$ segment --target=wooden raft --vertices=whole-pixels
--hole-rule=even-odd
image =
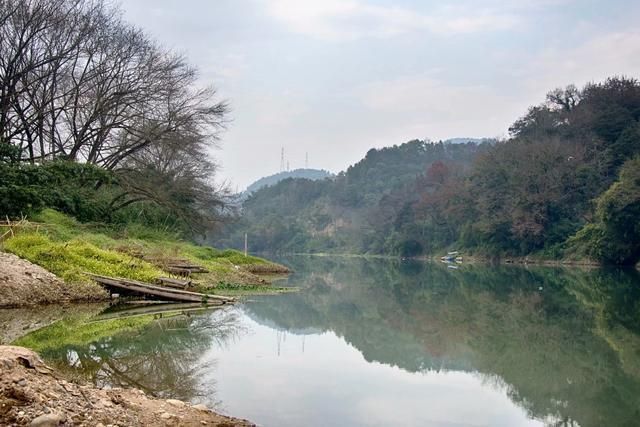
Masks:
[[[146,283],[125,279],[89,274],[95,281],[106,287],[132,292],[148,296],[158,297],[170,301],[176,301],[193,302],[219,305],[234,302],[236,298],[187,291],[178,289],[153,285]]]

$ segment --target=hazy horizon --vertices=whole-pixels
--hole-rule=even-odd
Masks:
[[[279,172],[281,147],[292,170],[305,166],[305,153],[309,154],[309,167],[337,172],[358,161],[371,148],[399,144],[415,138],[437,140],[458,137],[504,137],[509,126],[531,106],[543,101],[546,93],[555,87],[599,81],[613,75],[637,75],[640,70],[640,31],[637,27],[640,5],[630,1],[605,2],[561,0],[521,1],[507,7],[494,0],[447,2],[446,7],[437,2],[400,1],[299,1],[289,0],[199,1],[188,2],[132,0],[122,4],[125,19],[149,31],[159,42],[187,55],[189,61],[199,67],[203,81],[215,85],[221,98],[229,100],[232,110],[229,125],[214,156],[222,166],[218,178],[242,189],[256,179]]]

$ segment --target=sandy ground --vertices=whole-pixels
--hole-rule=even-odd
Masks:
[[[67,302],[72,301],[87,301],[105,299],[108,295],[102,288],[95,284],[75,285],[66,285],[60,278],[40,267],[9,253],[0,252],[0,307],[13,307]]]
[[[80,385],[65,381],[41,360],[37,354],[25,348],[12,346],[0,346],[0,426],[19,426],[23,425],[40,426],[173,426],[253,426],[250,422],[217,414],[200,405],[193,406],[178,400],[164,400],[147,397],[142,391],[133,389],[99,389],[86,385]]]

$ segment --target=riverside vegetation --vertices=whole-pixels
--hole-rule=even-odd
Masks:
[[[226,122],[227,104],[217,98],[215,88],[198,85],[198,72],[182,56],[164,48],[139,29],[123,21],[120,9],[103,1],[36,0],[31,2],[9,1],[0,3],[0,192],[0,212],[6,220],[26,218],[30,221],[13,236],[3,232],[3,249],[39,265],[61,277],[69,286],[82,287],[86,299],[101,298],[106,294],[86,276],[86,272],[151,282],[163,275],[162,262],[171,258],[189,260],[209,270],[194,281],[201,290],[226,288],[235,293],[241,284],[254,288],[267,282],[255,274],[286,270],[256,257],[247,257],[235,251],[220,251],[193,243],[218,226],[228,214],[227,188],[214,184],[216,166],[209,154]]]
[[[591,83],[580,89],[572,86],[550,92],[544,103],[532,107],[511,126],[509,139],[457,143],[416,140],[397,146],[370,150],[364,159],[333,178],[320,181],[289,179],[257,191],[243,204],[242,215],[215,242],[240,247],[244,232],[248,231],[255,250],[289,253],[360,253],[414,256],[437,254],[448,249],[464,249],[468,253],[490,257],[518,256],[633,265],[640,260],[640,85],[635,78],[615,77],[599,83]]]
[[[3,249],[32,262],[59,276],[73,292],[75,300],[101,300],[107,295],[87,274],[94,274],[150,282],[168,274],[161,269],[164,260],[183,259],[204,267],[208,272],[194,274],[194,287],[201,292],[236,293],[243,290],[265,291],[266,278],[253,273],[286,272],[283,267],[260,258],[245,255],[235,250],[222,251],[181,240],[173,235],[156,231],[140,226],[133,226],[120,229],[101,224],[81,224],[71,217],[47,208],[34,216],[33,220],[42,225],[36,230],[35,226],[20,232],[3,242]],[[50,301],[33,299],[29,289],[24,289],[23,303],[55,302],[55,295],[47,295]],[[3,287],[0,291],[0,304],[9,299],[9,295],[3,295]]]
[[[200,236],[219,222],[227,210],[225,187],[214,185],[216,166],[209,154],[226,122],[227,104],[217,98],[215,89],[198,84],[198,71],[182,56],[162,47],[141,30],[122,20],[120,9],[103,1],[38,0],[26,2],[12,0],[0,3],[0,200],[0,213],[11,218],[26,216],[48,207],[72,216],[81,222],[96,222],[122,226],[134,223],[191,237]]]

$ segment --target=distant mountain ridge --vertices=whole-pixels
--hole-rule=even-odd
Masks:
[[[284,171],[268,176],[259,179],[248,186],[244,193],[246,196],[266,186],[272,186],[283,180],[290,178],[301,178],[313,180],[319,180],[335,176],[333,173],[322,169],[304,168],[301,168],[290,171]],[[491,138],[457,137],[455,137],[440,141],[444,144],[465,144],[472,143],[478,145],[484,143],[492,143],[496,141]]]
[[[319,169],[302,168],[289,171],[285,171],[259,179],[247,187],[246,193],[252,193],[264,187],[274,185],[285,179],[292,178],[302,178],[312,180],[319,180],[334,176],[331,172]]]

